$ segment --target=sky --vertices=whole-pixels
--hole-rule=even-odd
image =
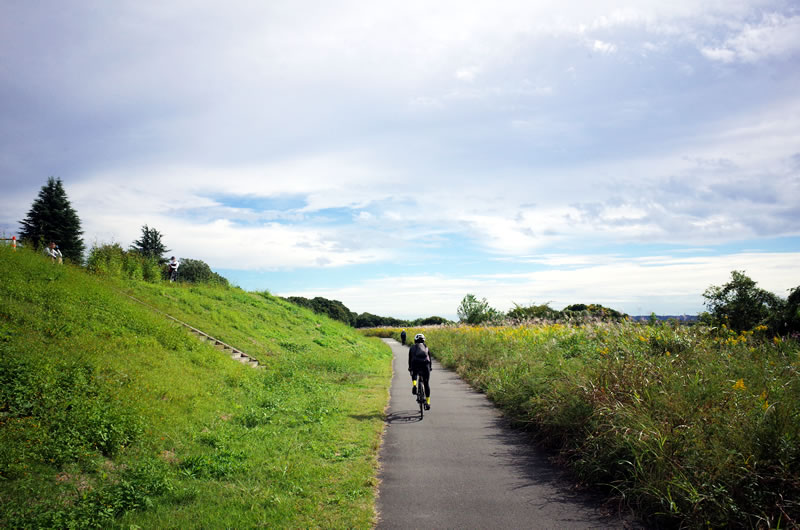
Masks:
[[[333,2],[313,1],[51,1],[1,0],[0,13],[0,233],[13,236],[48,177],[59,177],[82,222],[87,247],[114,242],[128,247],[147,225],[160,231],[171,255],[202,260],[244,290],[340,300],[353,311],[406,318],[438,315],[454,319],[460,300],[469,292],[503,311],[518,305],[599,303],[633,315],[699,313],[707,287],[727,283],[733,270],[742,270],[762,287],[785,297],[800,281],[800,9],[796,0],[476,1]]]

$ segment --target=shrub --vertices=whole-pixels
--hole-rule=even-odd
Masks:
[[[702,294],[706,300],[705,304],[712,319],[719,325],[725,324],[732,329],[739,332],[752,329],[759,325],[770,323],[774,315],[782,312],[784,303],[777,295],[756,286],[756,282],[745,275],[743,271],[731,271],[731,281],[721,286],[711,286]]]
[[[474,294],[467,294],[462,300],[457,310],[457,314],[461,322],[469,324],[480,324],[486,322],[496,321],[502,318],[503,314],[490,306],[485,298],[478,300]]]
[[[433,316],[425,318],[417,319],[410,323],[410,325],[417,326],[437,326],[451,324],[453,323],[449,320],[438,316]]]
[[[186,258],[180,258],[179,279],[182,281],[192,283],[207,283],[228,286],[229,284],[228,280],[220,275],[211,270],[210,266],[202,260]]]
[[[353,326],[356,322],[355,313],[351,312],[343,303],[337,300],[331,300],[321,297],[317,297],[310,299],[298,296],[293,296],[284,299],[294,304],[310,309],[316,313],[326,315],[331,318]]]
[[[799,339],[800,331],[800,286],[791,289],[782,312],[777,315],[773,326],[780,334],[787,335],[794,335]]]
[[[514,320],[522,321],[526,320],[539,319],[553,320],[557,319],[560,312],[549,307],[549,303],[538,305],[522,306],[518,304],[514,303],[514,308],[507,313],[507,318]]]
[[[108,276],[117,277],[121,277],[122,275],[125,252],[117,242],[112,244],[104,244],[99,246],[95,245],[90,251],[87,266],[90,271]]]
[[[112,277],[155,282],[159,281],[161,276],[157,259],[147,257],[134,250],[126,251],[117,243],[96,245],[90,250],[87,267],[92,272]]]

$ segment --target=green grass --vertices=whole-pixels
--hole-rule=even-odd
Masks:
[[[373,525],[377,455],[391,375],[391,351],[376,339],[365,339],[346,326],[284,302],[265,293],[248,293],[243,290],[112,280],[69,266],[56,266],[34,253],[0,249],[0,528],[58,528],[197,528],[308,527],[361,528]],[[263,363],[263,370],[244,366],[190,335],[184,328],[119,293],[127,292],[248,353]]]
[[[478,388],[558,454],[586,484],[603,484],[651,522],[663,526],[699,527],[782,528],[800,526],[800,347],[795,340],[769,339],[762,328],[739,335],[727,329],[600,323],[576,326],[426,328],[422,330],[435,357]],[[369,335],[399,337],[399,329],[367,330]]]

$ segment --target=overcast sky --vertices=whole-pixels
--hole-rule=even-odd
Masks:
[[[695,314],[703,309],[702,291],[728,281],[732,270],[743,270],[763,287],[783,296],[800,282],[800,9],[796,0],[476,1],[333,2],[313,1],[51,1],[1,0],[0,15],[0,231],[12,236],[49,176],[60,177],[83,224],[87,246],[111,242],[129,246],[146,224],[161,231],[172,255],[200,259],[244,289],[339,299],[354,311],[402,317],[453,316],[462,297],[471,292],[501,310],[529,303],[600,303],[633,314]]]

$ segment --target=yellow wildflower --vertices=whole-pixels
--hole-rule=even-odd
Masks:
[[[745,390],[746,386],[742,378],[741,378],[731,387],[735,390]]]

